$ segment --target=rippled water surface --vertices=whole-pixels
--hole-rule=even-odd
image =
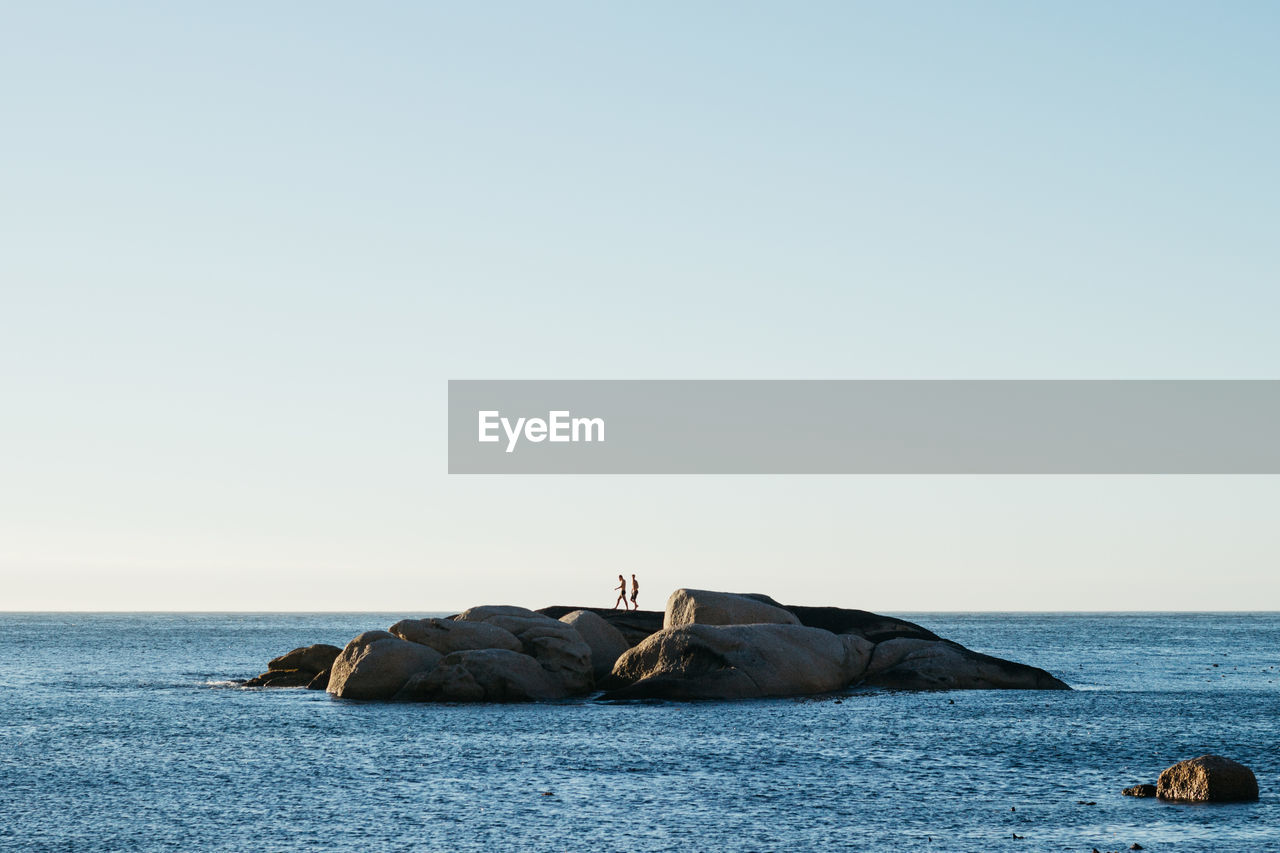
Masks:
[[[919,693],[854,690],[840,697],[737,703],[602,704],[589,701],[533,706],[443,706],[352,703],[304,690],[245,690],[225,683],[261,672],[269,657],[315,641],[341,645],[358,631],[391,623],[402,614],[171,615],[0,614],[0,848],[20,850],[673,850],[1117,850],[1136,842],[1151,851],[1280,851],[1280,614],[1185,615],[900,614],[975,649],[1044,667],[1076,687],[1076,691]],[[1262,801],[1242,806],[1180,806],[1119,796],[1122,786],[1153,781],[1165,765],[1209,751],[1251,765],[1259,777]]]

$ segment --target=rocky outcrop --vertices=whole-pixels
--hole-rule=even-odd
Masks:
[[[406,641],[386,631],[369,631],[359,635],[349,642],[334,661],[327,689],[334,696],[350,699],[389,699],[394,697],[412,676],[434,668],[443,657],[439,652],[425,645]]]
[[[712,625],[781,624],[800,625],[798,618],[765,596],[736,594],[692,589],[677,589],[668,599],[665,611],[663,628],[667,629],[693,624]]]
[[[867,686],[914,690],[961,689],[1070,689],[1067,685],[1043,670],[978,653],[951,642],[914,639],[892,639],[877,644],[862,681]]]
[[[568,696],[589,692],[594,687],[591,648],[573,627],[557,620],[524,608],[509,606],[482,606],[469,609],[453,618],[458,621],[483,622],[500,627],[514,635],[521,642],[521,651],[535,659],[539,664],[563,689]]]
[[[448,619],[404,619],[391,626],[391,631],[370,631],[355,638],[344,648],[317,646],[296,649],[271,661],[267,672],[245,683],[250,686],[305,686],[345,698],[438,701],[532,701],[587,695],[596,685],[607,690],[604,698],[732,699],[817,694],[859,686],[917,690],[960,689],[1071,689],[1044,670],[974,652],[908,621],[858,610],[830,607],[785,606],[765,595],[681,589],[671,595],[666,612],[557,607],[534,611],[512,605],[480,605]]]
[[[335,646],[324,644],[317,644],[312,646],[297,648],[268,662],[267,672],[245,682],[246,687],[309,687],[323,671],[325,674],[341,650]]]
[[[448,655],[432,670],[412,676],[394,697],[399,700],[449,702],[521,702],[560,699],[568,695],[562,684],[553,679],[531,656],[505,649],[487,649],[455,652]]]
[[[558,620],[574,628],[590,648],[594,679],[598,682],[610,674],[617,659],[631,647],[620,631],[594,612],[587,610],[577,610],[564,615]]]
[[[873,647],[864,638],[795,625],[761,623],[727,626],[692,624],[662,630],[623,655],[614,666],[613,676],[630,684],[605,694],[604,699],[664,698],[669,699],[738,699],[817,694],[842,689],[861,674],[868,662]]]
[[[404,619],[391,626],[390,633],[405,640],[428,646],[445,655],[460,651],[487,649],[504,649],[517,652],[523,651],[521,641],[504,628],[485,622],[431,618],[427,619]]]
[[[1205,755],[1180,762],[1168,768],[1160,774],[1157,785],[1157,796],[1162,799],[1186,802],[1229,802],[1252,801],[1259,799],[1259,791],[1255,774],[1247,767],[1232,760],[1217,755]]]

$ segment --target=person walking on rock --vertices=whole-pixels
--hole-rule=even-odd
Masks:
[[[626,597],[627,595],[627,585],[624,577],[620,574],[618,577],[619,583],[619,587],[615,588],[619,591],[619,595],[612,609],[616,610],[619,603],[623,605],[624,610],[628,610]]]
[[[632,609],[638,610],[637,598],[639,587],[638,581],[636,579],[634,572],[631,576],[631,594],[630,598]]]

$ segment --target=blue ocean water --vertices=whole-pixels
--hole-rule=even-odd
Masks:
[[[299,644],[344,642],[360,630],[388,625],[405,614],[0,614],[0,849],[48,851],[601,850],[1106,851],[1139,843],[1149,851],[1280,851],[1280,614],[900,614],[972,648],[1044,667],[1078,688],[1072,692],[985,691],[930,693],[853,690],[840,697],[736,703],[564,703],[524,706],[449,706],[347,703],[313,691],[241,689],[228,682],[260,673],[268,659]],[[1250,765],[1260,778],[1260,803],[1187,807],[1119,796],[1121,787],[1154,780],[1167,765],[1209,751]]]

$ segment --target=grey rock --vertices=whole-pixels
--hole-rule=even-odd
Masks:
[[[427,619],[404,619],[391,626],[390,632],[402,639],[428,646],[445,655],[458,651],[485,649],[503,649],[520,652],[523,645],[512,633],[496,625],[480,621],[469,621],[431,618]]]
[[[304,687],[315,677],[314,673],[298,669],[284,670],[277,669],[268,671],[243,683],[247,687],[264,687],[281,688]]]
[[[581,610],[595,613],[619,631],[624,636],[629,647],[637,645],[649,636],[663,628],[664,612],[647,610],[624,610],[620,609],[556,605],[543,608],[539,608],[536,612],[558,620],[572,612]]]
[[[796,616],[778,606],[765,596],[728,593],[693,589],[679,589],[671,594],[666,605],[663,628],[667,629],[693,624],[714,625],[777,624],[800,625]]]
[[[325,670],[315,675],[311,681],[305,687],[310,690],[327,690],[331,673],[329,669]]]
[[[511,702],[540,701],[564,698],[567,694],[563,686],[553,678],[531,656],[504,649],[487,649],[455,652],[448,655],[431,671],[412,676],[397,695],[397,699],[420,701],[492,702]]]
[[[1148,798],[1157,796],[1157,786],[1150,784],[1138,784],[1122,790],[1121,795],[1142,798]]]
[[[404,686],[411,676],[434,668],[442,658],[441,654],[430,647],[406,641],[384,631],[368,631],[352,639],[334,661],[327,689],[329,693],[340,698],[359,699],[390,699]]]
[[[604,699],[659,698],[678,699],[737,699],[816,694],[842,689],[863,673],[873,646],[864,638],[795,625],[761,623],[725,626],[693,624],[662,630],[622,655],[614,666],[613,677],[631,684],[605,694]]]
[[[590,692],[594,685],[591,648],[572,626],[527,609],[510,606],[482,606],[469,609],[454,618],[459,621],[484,622],[504,629],[514,635],[520,642],[523,653],[533,657],[546,672],[561,685],[567,695],[576,695]]]
[[[330,668],[334,660],[341,651],[338,647],[326,644],[317,644],[295,649],[270,661],[268,665],[268,670],[302,670],[314,674]]]
[[[578,610],[565,615],[558,620],[574,628],[590,648],[593,672],[596,682],[611,674],[615,661],[631,647],[621,632],[604,619],[590,610]]]
[[[1070,689],[1067,685],[1044,670],[974,652],[950,641],[935,641],[912,639],[894,639],[877,644],[863,678],[863,683],[869,686],[914,690],[961,689]]]
[[[1162,799],[1186,802],[1229,802],[1254,801],[1260,797],[1256,776],[1251,769],[1230,759],[1215,755],[1207,754],[1202,756],[1177,763],[1161,773],[1157,785],[1157,796]]]

